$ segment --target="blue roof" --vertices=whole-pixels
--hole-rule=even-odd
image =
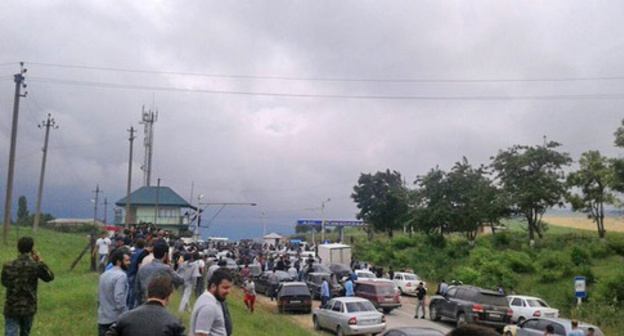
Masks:
[[[130,197],[131,205],[135,206],[144,205],[146,206],[158,204],[160,206],[172,206],[193,208],[189,203],[171,189],[171,188],[162,186],[160,187],[146,187],[144,186],[131,193]],[[118,206],[125,206],[127,201],[127,197],[124,197],[115,203]]]

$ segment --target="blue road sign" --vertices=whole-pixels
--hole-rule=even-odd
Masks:
[[[325,220],[325,226],[333,226],[331,227],[340,226],[365,226],[365,223],[362,221],[353,221],[331,220]],[[305,220],[299,220],[297,221],[297,225],[322,226],[322,221],[320,220],[315,220],[307,219]]]
[[[577,276],[579,277],[575,277],[574,281],[575,293],[575,297],[578,298],[582,298],[586,297],[586,278],[583,276]]]
[[[313,220],[307,219],[309,220],[299,220],[297,221],[297,225],[301,225],[318,226],[322,226],[322,221],[320,220]]]

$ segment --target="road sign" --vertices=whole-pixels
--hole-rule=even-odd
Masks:
[[[575,277],[574,281],[575,291],[575,297],[578,298],[582,298],[586,297],[586,278],[582,276],[577,276],[579,277]]]
[[[335,227],[342,226],[354,226],[358,227],[365,226],[365,223],[362,221],[353,221],[331,220],[325,220],[325,226],[337,226]],[[320,226],[322,226],[322,221],[320,220],[316,220],[306,219],[304,220],[299,220],[297,221],[297,225]]]
[[[311,220],[307,219],[309,220],[299,220],[297,221],[297,225],[305,225],[316,226],[320,226],[322,225],[322,221],[320,220]]]

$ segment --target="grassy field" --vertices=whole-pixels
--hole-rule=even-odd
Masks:
[[[586,230],[597,231],[596,224],[592,220],[587,218],[587,216],[579,214],[580,215],[568,216],[544,216],[543,220],[549,224],[554,226],[571,228],[581,230]],[[616,218],[610,217],[612,218],[605,218],[605,228],[607,232],[624,232],[624,218],[620,217]]]
[[[40,230],[35,236],[35,247],[55,274],[55,280],[49,283],[40,282],[38,293],[39,304],[31,335],[36,336],[63,335],[97,335],[97,307],[98,275],[89,271],[90,264],[88,256],[84,257],[73,271],[69,271],[70,265],[87,243],[87,237],[44,230]],[[243,336],[250,335],[267,336],[276,334],[290,336],[314,335],[313,332],[296,324],[293,320],[274,314],[272,307],[259,306],[253,315],[246,312],[241,292],[237,287],[228,298],[229,306],[234,325],[234,334]],[[8,245],[0,244],[0,262],[4,263],[17,257],[17,240],[19,236],[33,235],[30,229],[11,227]],[[181,292],[176,290],[168,307],[173,314],[180,317],[188,329],[190,313],[177,314]],[[0,286],[0,296],[4,302],[5,292],[4,287]],[[4,317],[0,314],[0,324],[4,330]]]

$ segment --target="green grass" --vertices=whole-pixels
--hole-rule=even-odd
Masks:
[[[87,237],[44,230],[39,230],[35,236],[30,229],[20,227],[19,231],[12,225],[8,245],[0,244],[0,262],[4,263],[17,257],[17,240],[19,236],[30,235],[34,237],[36,248],[55,275],[54,281],[47,283],[39,282],[38,297],[38,308],[31,335],[36,336],[63,335],[95,335],[97,328],[97,308],[98,274],[90,272],[90,259],[87,253],[73,271],[69,271],[70,265],[87,243]],[[236,335],[251,336],[276,335],[297,336],[310,335],[314,333],[298,325],[292,320],[276,314],[269,308],[258,305],[253,315],[245,310],[240,289],[237,288],[227,297]],[[176,290],[168,307],[173,314],[181,318],[188,330],[190,313],[179,314],[177,310],[182,290]],[[4,287],[0,286],[0,295],[4,304],[5,292]],[[0,314],[0,324],[4,329],[4,317]]]

